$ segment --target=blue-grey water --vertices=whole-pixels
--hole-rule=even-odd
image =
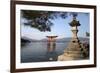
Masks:
[[[47,46],[47,42],[32,42],[28,43],[25,45],[21,47],[21,61],[22,63],[29,62],[39,62],[52,61],[56,61],[58,56],[62,54],[64,50],[67,46],[67,42],[59,42],[57,43],[56,41],[56,47],[54,51],[50,52],[48,52]]]

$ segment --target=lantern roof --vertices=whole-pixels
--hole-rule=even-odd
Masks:
[[[71,24],[69,25],[73,27],[74,26],[80,26],[81,25],[79,21],[78,22],[76,18],[72,18],[74,19],[68,24]]]

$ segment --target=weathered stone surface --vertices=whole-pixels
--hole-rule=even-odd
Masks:
[[[58,61],[62,61],[73,60],[78,60],[83,58],[83,56],[81,52],[79,51],[66,51],[68,52],[63,52],[65,53],[59,56],[58,57]]]
[[[59,56],[58,55],[58,60],[61,61],[74,60],[82,59],[83,55],[81,50],[82,50],[80,42],[77,35],[78,31],[77,26],[80,26],[79,20],[78,22],[74,16],[72,23],[71,21],[70,26],[72,27],[71,30],[73,34],[73,36],[70,42],[69,43],[67,48],[65,49],[63,54]]]
[[[58,61],[65,61],[74,60],[74,58],[69,55],[70,54],[65,53],[59,56],[58,57]],[[66,59],[66,57],[67,57],[67,58]]]

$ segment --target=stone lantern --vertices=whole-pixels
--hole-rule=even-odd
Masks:
[[[76,51],[80,50],[81,46],[80,47],[80,42],[77,35],[78,31],[78,26],[80,26],[79,20],[78,22],[76,18],[77,17],[73,17],[73,19],[70,24],[69,22],[70,27],[71,25],[71,30],[73,34],[72,38],[68,46],[68,49],[66,50],[71,50]]]
[[[65,49],[63,54],[59,56],[58,55],[58,60],[66,61],[67,60],[77,60],[82,58],[81,45],[77,35],[78,31],[78,26],[82,25],[78,22],[80,21],[77,21],[76,16],[73,15],[73,20],[68,24],[71,26],[71,30],[73,34],[72,38],[69,43],[67,48]]]

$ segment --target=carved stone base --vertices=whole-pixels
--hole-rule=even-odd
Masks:
[[[58,57],[58,61],[63,61],[74,60],[78,60],[83,58],[83,57],[80,51],[66,51],[68,52],[63,52],[65,53],[59,56]]]
[[[80,51],[81,49],[81,47],[80,42],[78,38],[72,38],[68,45],[68,47],[64,50],[66,50],[69,51],[67,50],[72,51]]]
[[[72,38],[71,42],[69,43],[67,48],[65,49],[63,54],[59,56],[58,57],[59,62],[60,61],[73,60],[77,60],[82,59],[83,56],[81,50],[81,46],[79,41],[78,38]]]

